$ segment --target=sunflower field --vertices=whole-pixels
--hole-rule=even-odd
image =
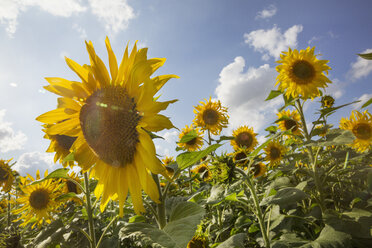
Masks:
[[[266,128],[265,141],[259,142],[249,122],[233,130],[230,136],[220,134],[229,125],[229,111],[220,101],[206,98],[194,107],[195,118],[184,128],[177,129],[166,115],[159,113],[178,100],[173,99],[162,101],[159,92],[168,81],[178,79],[175,74],[152,76],[166,61],[162,58],[147,58],[147,48],[126,47],[121,59],[117,59],[107,38],[105,42],[109,65],[105,65],[90,42],[86,42],[90,63],[82,65],[66,57],[67,66],[80,78],[79,82],[57,77],[48,77],[46,90],[56,95],[56,108],[36,117],[50,145],[46,152],[55,154],[54,161],[62,166],[54,171],[39,171],[34,175],[22,176],[11,167],[17,162],[10,158],[0,158],[0,247],[64,248],[71,247],[134,247],[178,248],[311,247],[327,248],[348,247],[372,247],[372,116],[367,109],[372,100],[366,101],[360,109],[345,114],[336,126],[328,122],[329,117],[351,103],[338,104],[330,95],[325,95],[324,90],[331,82],[327,75],[330,68],[328,60],[319,60],[314,48],[283,51],[277,64],[277,80],[266,101],[281,97],[285,103],[277,112],[277,120]],[[157,154],[153,139],[163,138],[155,133],[173,127],[179,132],[178,142],[174,145],[177,157],[162,157]],[[314,114],[305,118],[304,109],[309,102],[317,102],[318,109]],[[372,54],[358,54],[364,59],[371,60]]]

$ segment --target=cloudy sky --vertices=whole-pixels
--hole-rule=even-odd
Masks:
[[[167,0],[0,0],[0,159],[14,158],[17,162],[16,169],[33,174],[38,169],[53,169],[59,167],[52,163],[53,154],[47,154],[48,141],[44,140],[40,125],[35,119],[39,115],[56,107],[56,96],[42,89],[47,83],[43,77],[61,77],[72,80],[79,80],[65,63],[64,56],[83,64],[89,61],[83,40],[91,40],[102,59],[107,62],[104,40],[108,35],[117,57],[121,57],[126,44],[130,41],[130,47],[136,39],[141,47],[149,47],[149,57],[165,57],[168,61],[156,74],[177,74],[181,78],[171,80],[162,91],[162,100],[178,98],[178,102],[169,107],[166,113],[180,130],[194,118],[193,107],[205,98],[218,99],[229,108],[230,126],[223,134],[228,134],[240,125],[250,125],[263,137],[265,127],[275,120],[277,109],[281,104],[279,99],[268,103],[263,101],[274,86],[276,74],[275,65],[280,53],[288,47],[302,49],[315,45],[317,54],[322,54],[321,58],[330,60],[331,70],[329,76],[333,83],[326,91],[335,97],[337,106],[360,98],[364,102],[372,96],[372,62],[358,58],[357,53],[372,52],[372,23],[370,17],[372,1],[362,0],[307,1],[303,0],[269,1],[263,0],[187,0],[183,1]],[[159,155],[176,155],[174,148],[178,130],[162,131],[165,140],[156,142]],[[343,109],[331,119],[335,125],[342,116],[349,116],[352,107]],[[309,119],[320,103],[314,101],[306,108]],[[352,108],[359,108],[362,104],[356,104]],[[224,149],[229,150],[228,143]]]

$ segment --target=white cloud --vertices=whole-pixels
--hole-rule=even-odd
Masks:
[[[42,178],[46,169],[49,173],[62,166],[53,163],[53,154],[43,153],[41,153],[37,151],[34,152],[28,152],[23,154],[18,158],[17,162],[14,166],[13,168],[19,172],[24,177],[27,173],[34,177],[35,177],[37,169],[39,171]]]
[[[360,100],[360,102],[353,104],[353,108],[356,109],[357,109],[361,108],[363,104],[365,104],[368,100],[372,98],[372,93],[370,94],[364,94],[356,100]]]
[[[6,30],[9,36],[12,37],[16,31],[17,23],[18,25],[17,19],[21,12],[25,12],[29,7],[38,7],[43,10],[55,16],[68,17],[72,15],[80,12],[84,12],[87,8],[81,5],[81,0],[0,0],[0,23],[6,25]]]
[[[372,60],[367,60],[362,58],[358,56],[357,60],[355,62],[351,63],[351,68],[348,73],[348,75],[350,78],[350,79],[354,81],[361,78],[366,77],[372,72]],[[362,54],[368,53],[372,53],[372,49],[368,49],[364,51],[363,50]]]
[[[128,5],[127,0],[89,0],[91,8],[93,14],[97,16],[102,23],[103,21],[106,31],[113,35],[128,27],[129,21],[135,17],[134,11],[132,7]]]
[[[258,52],[264,53],[263,60],[267,59],[269,55],[277,59],[282,51],[288,50],[288,47],[295,48],[297,45],[297,37],[299,33],[303,31],[303,25],[295,25],[287,29],[283,34],[281,31],[276,25],[271,29],[266,30],[262,29],[256,30],[249,33],[244,34],[245,43],[253,47],[255,51],[260,51]]]
[[[179,132],[175,130],[173,131],[167,131],[163,134],[160,134],[160,136],[162,136],[167,143],[171,144],[175,144],[178,138],[178,136]]]
[[[329,83],[327,88],[325,88],[325,90],[326,94],[331,95],[333,98],[338,99],[344,94],[344,88],[346,85],[346,83],[344,82],[342,82],[338,79],[336,78],[331,80],[332,82],[330,85]]]
[[[277,10],[276,6],[274,5],[269,5],[271,6],[267,6],[269,7],[259,12],[258,13],[255,19],[266,19],[272,17],[276,14]]]
[[[77,23],[73,24],[73,26],[72,26],[74,30],[76,30],[79,34],[80,38],[84,40],[87,39],[87,35],[86,30],[77,24],[75,24]]]
[[[17,87],[19,85],[15,83],[13,83],[8,84],[12,87]]]
[[[39,89],[38,92],[43,94],[47,92],[46,91],[45,89]]]
[[[26,135],[22,132],[21,131],[15,132],[12,127],[12,123],[8,122],[5,122],[3,119],[5,115],[6,110],[2,109],[1,111],[0,109],[0,152],[4,153],[10,151],[23,149],[23,147],[27,139]]]
[[[230,117],[229,121],[230,125],[229,129],[233,128],[234,129],[242,125],[252,126],[256,132],[275,119],[276,109],[282,101],[280,97],[267,102],[264,101],[274,87],[276,74],[275,69],[266,64],[256,68],[251,67],[244,71],[245,65],[245,60],[241,57],[236,57],[234,62],[224,67],[220,73],[219,84],[215,91],[218,98],[221,101],[222,105],[228,107]]]

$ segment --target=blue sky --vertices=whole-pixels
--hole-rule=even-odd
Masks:
[[[371,1],[349,1],[345,0],[317,1],[288,0],[284,1],[192,0],[188,1],[160,0],[0,0],[0,158],[5,159],[14,158],[21,173],[58,168],[52,162],[53,154],[47,154],[48,141],[44,140],[40,125],[35,119],[39,115],[56,107],[56,96],[41,87],[48,84],[43,77],[61,77],[72,80],[79,80],[63,61],[66,56],[82,64],[89,62],[83,40],[91,40],[101,58],[108,61],[103,39],[108,35],[117,57],[121,57],[127,42],[132,46],[136,39],[141,47],[149,47],[149,57],[166,57],[167,61],[157,74],[177,74],[181,78],[171,80],[161,92],[163,100],[180,99],[165,112],[179,129],[189,125],[194,117],[193,108],[199,101],[210,97],[221,100],[222,104],[229,108],[230,126],[223,133],[229,135],[233,129],[241,125],[253,126],[263,140],[263,129],[276,119],[276,110],[281,104],[280,99],[268,103],[263,101],[274,86],[276,74],[275,63],[281,51],[290,47],[304,50],[308,46],[316,46],[316,54],[322,54],[322,59],[330,60],[329,64],[332,68],[329,77],[333,82],[326,92],[336,97],[336,106],[358,99],[365,101],[372,97],[372,62],[360,59],[355,54],[372,50],[372,23],[370,19]],[[160,155],[174,155],[175,142],[178,136],[177,129],[160,132],[167,140],[155,141]],[[330,119],[336,125],[341,116],[349,116],[352,108],[358,108],[361,104],[343,109]],[[320,104],[315,101],[308,104],[307,113],[309,117]],[[228,144],[222,149],[230,149]]]

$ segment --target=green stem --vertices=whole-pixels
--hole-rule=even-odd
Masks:
[[[118,217],[117,215],[116,217],[114,217],[111,221],[105,228],[96,246],[96,248],[99,248],[100,245],[103,239],[103,238],[105,235],[110,226],[115,222]]]
[[[8,198],[7,213],[7,224],[9,230],[11,223],[10,205],[10,201],[11,197],[9,191],[8,194]]]
[[[157,203],[157,220],[159,228],[159,229],[163,229],[166,224],[165,204],[165,198],[162,193],[159,180],[158,175],[152,174],[152,176],[158,188],[159,194],[159,199],[160,203]]]
[[[259,205],[259,201],[256,192],[254,185],[254,182],[253,182],[251,177],[247,175],[246,174],[243,170],[239,168],[234,168],[243,176],[244,180],[245,183],[248,187],[252,196],[256,212],[261,232],[264,240],[265,246],[266,248],[270,248],[270,241],[268,237],[267,233],[261,208]],[[250,168],[250,164],[254,161],[252,160],[249,165]]]
[[[84,174],[85,189],[86,201],[86,208],[88,217],[89,227],[89,233],[91,240],[90,238],[91,243],[90,244],[91,248],[95,248],[96,246],[96,240],[94,226],[94,222],[93,218],[91,202],[90,193],[89,183],[88,174],[86,171]]]
[[[323,214],[325,210],[324,199],[322,188],[319,176],[316,165],[316,160],[313,153],[312,148],[310,145],[307,150],[311,161],[313,173],[313,176],[317,190],[319,194],[319,205],[321,209],[321,210]],[[296,107],[300,115],[304,133],[307,142],[311,141],[311,138],[308,132],[304,114],[303,110],[302,105],[299,99],[297,99],[296,102],[297,106]]]

